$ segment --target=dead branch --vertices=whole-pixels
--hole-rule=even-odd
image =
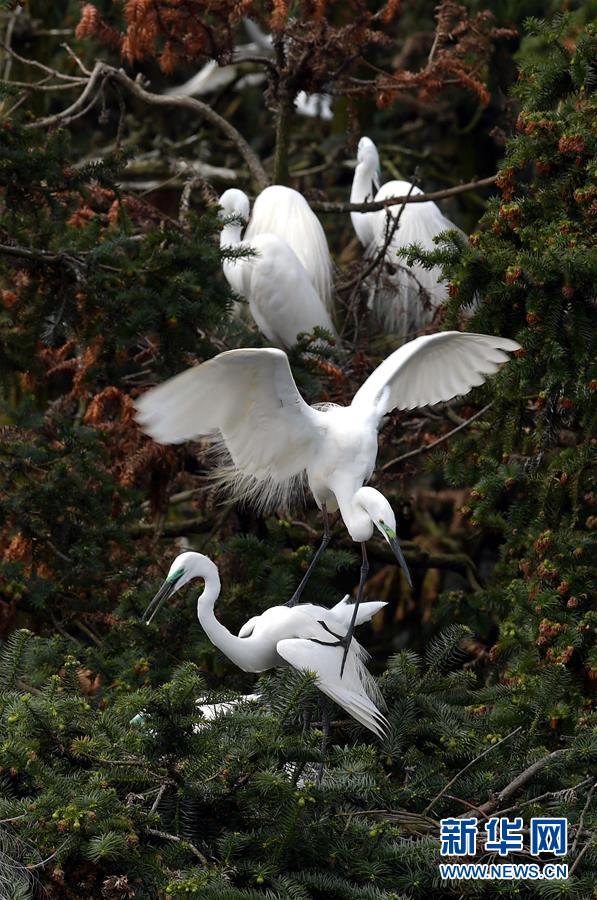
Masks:
[[[409,203],[421,203],[439,200],[476,190],[494,184],[498,178],[498,174],[473,181],[450,188],[422,194],[400,196],[377,201],[371,201],[360,203],[321,201],[313,201],[310,205],[316,212],[331,213],[360,212],[372,212],[382,210],[394,205]]]
[[[106,81],[111,81],[121,86],[129,93],[143,102],[153,106],[165,108],[185,108],[197,114],[219,129],[235,146],[245,161],[260,190],[269,185],[269,180],[258,157],[237,129],[205,103],[195,98],[179,95],[163,95],[150,92],[137,80],[132,80],[123,69],[118,69],[99,60],[95,65],[81,94],[73,104],[60,112],[29,123],[26,127],[38,129],[68,124],[74,116],[80,115],[95,91],[99,91]],[[21,59],[25,63],[34,64],[34,61]]]
[[[519,726],[499,741],[492,745],[466,764],[444,787],[426,807],[422,813],[426,816],[437,802],[461,776],[473,766],[477,762],[522,730],[522,726]],[[478,808],[482,810],[483,806]]]
[[[410,458],[429,452],[453,436],[467,427],[487,412],[493,405],[492,401],[472,416],[436,440],[429,444],[424,445],[411,451],[405,453],[389,461],[380,468],[377,472],[382,473],[396,464]]]

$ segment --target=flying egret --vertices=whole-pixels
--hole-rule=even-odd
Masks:
[[[137,418],[144,430],[160,443],[180,443],[199,436],[211,436],[229,462],[220,472],[220,480],[234,489],[239,499],[251,500],[263,510],[290,502],[306,480],[323,515],[324,537],[288,606],[298,603],[311,572],[330,539],[328,512],[339,510],[352,539],[361,544],[362,562],[358,592],[345,647],[345,661],[368,571],[366,545],[376,527],[393,550],[410,584],[410,575],[398,541],[395,516],[387,499],[378,490],[364,485],[373,472],[377,456],[378,430],[388,412],[430,405],[462,395],[481,384],[509,358],[507,353],[521,348],[513,339],[449,331],[417,338],[394,351],[364,382],[347,408],[328,403],[322,408],[308,406],[298,391],[285,353],[274,349],[241,349],[224,352],[146,392],[137,402]]]
[[[312,284],[299,258],[283,238],[272,233],[260,233],[241,240],[242,222],[249,218],[249,199],[241,190],[229,189],[221,197],[219,203],[227,220],[221,232],[220,244],[223,249],[246,249],[252,251],[253,255],[225,260],[223,266],[225,276],[232,289],[248,300],[251,312],[259,329],[271,343],[280,348],[289,348],[295,345],[299,332],[311,333],[317,326],[335,335],[335,330],[329,314]]]
[[[309,670],[315,674],[318,688],[364,726],[381,738],[389,725],[379,708],[383,702],[374,680],[365,667],[366,652],[355,640],[351,644],[346,662],[345,676],[342,680],[339,674],[342,651],[342,641],[352,617],[352,606],[346,603],[346,598],[330,610],[316,605],[306,604],[293,608],[275,606],[249,620],[235,636],[213,614],[221,586],[217,567],[208,557],[196,552],[187,551],[176,557],[163,584],[144,613],[143,620],[149,624],[160,608],[174,593],[196,577],[204,580],[204,589],[197,599],[197,617],[208,637],[232,662],[244,671],[258,673],[276,667],[289,665],[298,670]],[[366,622],[384,606],[383,602],[362,603],[356,623]]]
[[[252,241],[256,236],[267,233],[276,235],[287,243],[299,259],[324,306],[330,313],[332,305],[332,263],[325,233],[317,217],[302,194],[294,189],[281,185],[272,185],[262,190],[255,200],[244,239]]]
[[[429,270],[416,263],[410,267],[403,258],[397,256],[397,251],[414,243],[426,250],[437,249],[433,238],[446,230],[459,230],[441,211],[435,203],[430,201],[423,203],[394,204],[388,209],[365,213],[351,212],[352,225],[368,256],[371,260],[386,247],[381,277],[371,276],[369,304],[385,331],[411,338],[432,322],[437,309],[448,297],[447,285],[439,281],[442,271],[438,265]],[[359,141],[357,159],[350,200],[356,203],[424,193],[409,182],[393,180],[380,187],[380,161],[377,149],[371,138],[363,137]]]

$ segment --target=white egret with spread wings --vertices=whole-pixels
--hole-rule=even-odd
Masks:
[[[378,490],[365,485],[375,469],[379,430],[388,412],[432,405],[467,393],[475,386],[481,385],[509,359],[508,353],[521,348],[514,340],[486,335],[448,331],[418,338],[400,347],[376,368],[356,393],[349,407],[327,404],[322,408],[308,405],[298,391],[285,353],[275,349],[243,349],[226,351],[146,392],[137,402],[137,421],[157,441],[172,445],[205,435],[218,442],[229,463],[221,471],[221,480],[233,488],[237,496],[264,510],[287,504],[306,481],[323,515],[324,537],[308,569],[288,605],[297,604],[311,572],[330,539],[328,512],[339,511],[352,539],[361,544],[362,558],[361,574],[354,612],[355,621],[363,594],[368,567],[366,544],[377,528],[393,550],[410,584],[411,579],[396,533],[396,518],[388,501]],[[352,621],[345,640],[345,661],[354,625]]]
[[[331,609],[311,604],[302,604],[293,608],[275,606],[249,620],[236,636],[215,617],[214,608],[221,586],[217,567],[209,558],[199,553],[188,551],[176,557],[162,586],[147,608],[142,620],[150,623],[162,605],[191,580],[201,578],[204,582],[204,589],[197,599],[197,613],[199,621],[212,643],[243,671],[259,673],[275,667],[289,665],[298,670],[308,670],[315,674],[318,688],[364,726],[381,738],[389,725],[379,708],[383,703],[379,690],[364,664],[367,654],[356,641],[352,641],[348,652],[343,679],[340,674],[344,637],[352,617],[353,607],[344,600]],[[356,620],[357,625],[367,621],[386,604],[382,602],[362,603]]]

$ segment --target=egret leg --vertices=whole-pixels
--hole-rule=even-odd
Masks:
[[[369,566],[366,549],[366,544],[361,542],[362,556],[362,561],[360,573],[360,578],[357,596],[354,606],[351,621],[347,632],[343,641],[344,647],[344,651],[340,673],[340,677],[342,677],[351,641],[354,633],[356,617],[360,603],[364,595],[364,587],[367,575],[369,570]]]
[[[315,553],[304,576],[292,597],[285,605],[289,607],[293,607],[298,604],[305,587],[320,556],[327,547],[331,539],[331,534],[327,509],[325,504],[322,504],[322,509],[324,528],[322,541]]]

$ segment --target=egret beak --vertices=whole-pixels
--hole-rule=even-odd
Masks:
[[[148,625],[152,622],[153,618],[166,601],[172,596],[175,591],[180,575],[172,579],[167,579],[160,588],[149,604],[140,620]]]
[[[412,579],[396,533],[394,530],[384,523],[381,528],[387,541],[395,555],[410,587],[412,588]]]

